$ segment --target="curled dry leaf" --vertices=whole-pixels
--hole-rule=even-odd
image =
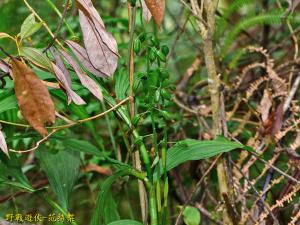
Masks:
[[[144,0],[142,0],[141,3],[142,10],[144,19],[148,22],[150,21],[152,17],[151,13],[146,4]]]
[[[165,4],[165,0],[145,0],[145,2],[154,19],[154,20],[159,28],[164,18]]]
[[[80,67],[76,60],[71,57],[68,53],[62,50],[61,52],[66,61],[72,66],[75,72],[83,86],[87,88],[95,97],[102,101],[103,99],[102,91],[95,81],[86,74]]]
[[[75,42],[70,40],[65,41],[65,42],[70,48],[77,58],[87,70],[93,74],[93,75],[101,77],[107,77],[107,75],[96,69],[91,63],[88,56],[86,49],[85,50],[82,46]]]
[[[16,96],[21,113],[31,126],[43,136],[46,136],[48,133],[44,126],[46,123],[55,123],[55,107],[48,90],[34,72],[22,62],[12,57],[12,69],[14,85]]]
[[[2,128],[0,124],[0,148],[7,156],[8,154],[8,149],[5,139],[4,135],[1,130],[1,129]]]
[[[266,122],[269,116],[269,112],[271,107],[272,107],[272,98],[271,94],[269,90],[265,89],[264,92],[263,97],[261,101],[258,109],[261,114],[262,121],[265,122]]]

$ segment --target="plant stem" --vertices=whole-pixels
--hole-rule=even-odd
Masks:
[[[63,45],[56,39],[54,34],[53,34],[51,30],[46,23],[37,13],[30,5],[27,1],[28,0],[23,0],[23,1],[31,13],[33,13],[37,19],[41,22],[52,38],[56,40],[54,41],[63,49],[64,49]]]
[[[134,92],[133,88],[134,84],[134,51],[133,47],[135,27],[136,17],[136,6],[131,4],[131,0],[128,0],[128,8],[129,28],[129,32],[130,36],[128,56],[129,61],[128,62],[129,69],[128,74],[129,74],[130,94],[131,99],[130,104],[130,116],[132,120],[135,115],[135,111]],[[145,188],[143,182],[139,180],[138,183],[139,190],[140,204],[142,216],[143,223],[146,224],[147,222],[147,196]],[[148,179],[152,180],[151,166],[149,168],[150,163],[147,151],[144,144],[140,144],[140,150],[145,164],[146,164]],[[136,169],[141,170],[141,161],[139,151],[133,152],[133,164]],[[140,138],[136,131],[134,131],[134,138]]]
[[[62,18],[62,15],[55,5],[51,0],[46,0],[46,1],[48,4],[55,12],[59,17],[60,18]],[[76,36],[73,30],[70,26],[68,22],[67,23],[66,19],[63,20],[65,25],[72,37]]]
[[[200,29],[203,42],[203,50],[208,76],[209,92],[210,92],[212,111],[212,117],[213,123],[212,132],[215,137],[222,132],[221,128],[220,105],[220,80],[217,74],[214,56],[213,41],[212,39],[215,27],[215,13],[217,8],[218,0],[204,0],[204,8],[206,12],[206,22],[197,21]],[[226,174],[226,160],[223,156],[217,163],[217,170],[219,189],[221,197],[225,195],[230,196],[228,185],[228,180]],[[194,13],[200,18],[204,17],[203,16],[202,8],[196,0],[192,0],[192,6]],[[233,224],[230,218],[228,211],[224,209],[223,216],[223,222],[225,225],[229,225]]]
[[[157,211],[156,202],[155,186],[151,186],[149,189],[150,196],[149,199],[150,217],[151,219],[151,225],[158,225]]]

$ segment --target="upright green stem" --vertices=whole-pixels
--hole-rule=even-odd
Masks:
[[[156,201],[155,186],[152,185],[149,189],[150,196],[149,197],[149,202],[150,208],[149,206],[150,210],[149,208],[150,211],[151,225],[158,225],[157,209],[156,205]]]
[[[135,111],[134,92],[133,88],[134,84],[134,50],[133,48],[135,28],[136,16],[136,7],[134,1],[128,0],[128,7],[129,27],[129,31],[130,37],[128,55],[128,64],[129,68],[128,69],[130,89],[130,95],[131,99],[130,104],[130,114],[132,120],[135,115]],[[147,196],[146,191],[144,185],[142,181],[138,181],[139,193],[141,210],[142,214],[143,223],[147,225]],[[148,178],[152,184],[152,174],[151,169],[150,162],[147,151],[143,143],[140,146],[140,151],[142,155],[143,160],[146,166]],[[134,167],[139,170],[141,170],[141,161],[139,151],[135,151],[132,156]],[[141,138],[136,131],[133,131],[134,138],[139,140]]]

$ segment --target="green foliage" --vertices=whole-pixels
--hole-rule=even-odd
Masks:
[[[183,219],[186,225],[199,225],[201,221],[201,216],[199,210],[197,208],[190,206],[186,206],[188,207],[185,207],[183,214]]]
[[[109,225],[141,225],[143,224],[137,221],[131,220],[118,220],[120,221],[116,221],[108,224]]]
[[[48,178],[50,184],[53,190],[57,196],[60,203],[63,209],[67,210],[68,208],[69,196],[76,182],[79,170],[80,160],[80,154],[71,150],[68,147],[63,150],[59,151],[55,153],[49,151],[45,149],[41,149],[36,152],[36,157],[37,156],[40,162],[41,167],[46,174]]]
[[[105,180],[105,181],[101,186],[101,190],[97,198],[96,206],[90,225],[102,225],[106,224],[106,221],[109,220],[108,216],[111,216],[105,212],[107,212],[107,207],[111,207],[112,203],[112,199],[110,194],[110,190],[113,183],[118,179],[132,174],[130,169],[125,169],[117,172]],[[111,222],[113,221],[108,221]]]
[[[198,160],[212,157],[221,153],[227,152],[231,151],[235,149],[244,148],[245,146],[241,144],[234,142],[228,140],[220,136],[216,139],[211,141],[202,141],[189,139],[187,140],[180,141],[167,151],[167,170],[170,170],[185,162],[192,160]]]
[[[33,192],[34,190],[27,178],[22,171],[22,166],[20,160],[16,155],[12,154],[11,154],[9,159],[5,154],[1,153],[0,154],[0,160],[1,158],[0,167],[0,184],[4,184],[17,187],[25,190],[29,192]]]
[[[246,18],[237,23],[231,31],[226,35],[222,49],[222,53],[221,51],[222,56],[225,56],[228,52],[232,44],[235,40],[235,39],[242,31],[254,26],[266,24],[272,25],[273,24],[280,24],[282,20],[281,21],[281,17],[283,13],[284,12],[280,11],[276,13],[266,13],[258,15],[253,16],[248,18]]]
[[[30,14],[24,21],[21,27],[20,36],[21,36],[21,40],[29,37],[39,30],[41,28],[42,24],[41,22],[37,22],[36,23],[34,14]]]

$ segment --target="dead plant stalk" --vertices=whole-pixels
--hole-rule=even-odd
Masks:
[[[201,1],[201,5],[197,0],[191,0],[191,3],[194,14],[198,15],[202,19],[197,21],[200,30],[200,34],[202,38],[203,42],[203,50],[208,76],[209,90],[211,99],[212,111],[212,115],[213,123],[212,132],[215,136],[221,134],[220,115],[220,93],[219,89],[220,85],[220,80],[216,70],[216,66],[214,56],[213,41],[212,39],[215,27],[215,14],[218,4],[218,0],[211,1],[207,0]],[[217,164],[217,170],[220,195],[223,196],[224,195],[230,196],[228,185],[228,179],[226,175],[226,161],[225,157],[221,157]],[[228,210],[224,210],[223,217],[223,224],[229,225],[233,224],[232,217],[231,219],[229,215]],[[203,20],[203,10],[206,14],[206,19],[205,23],[201,22]]]

